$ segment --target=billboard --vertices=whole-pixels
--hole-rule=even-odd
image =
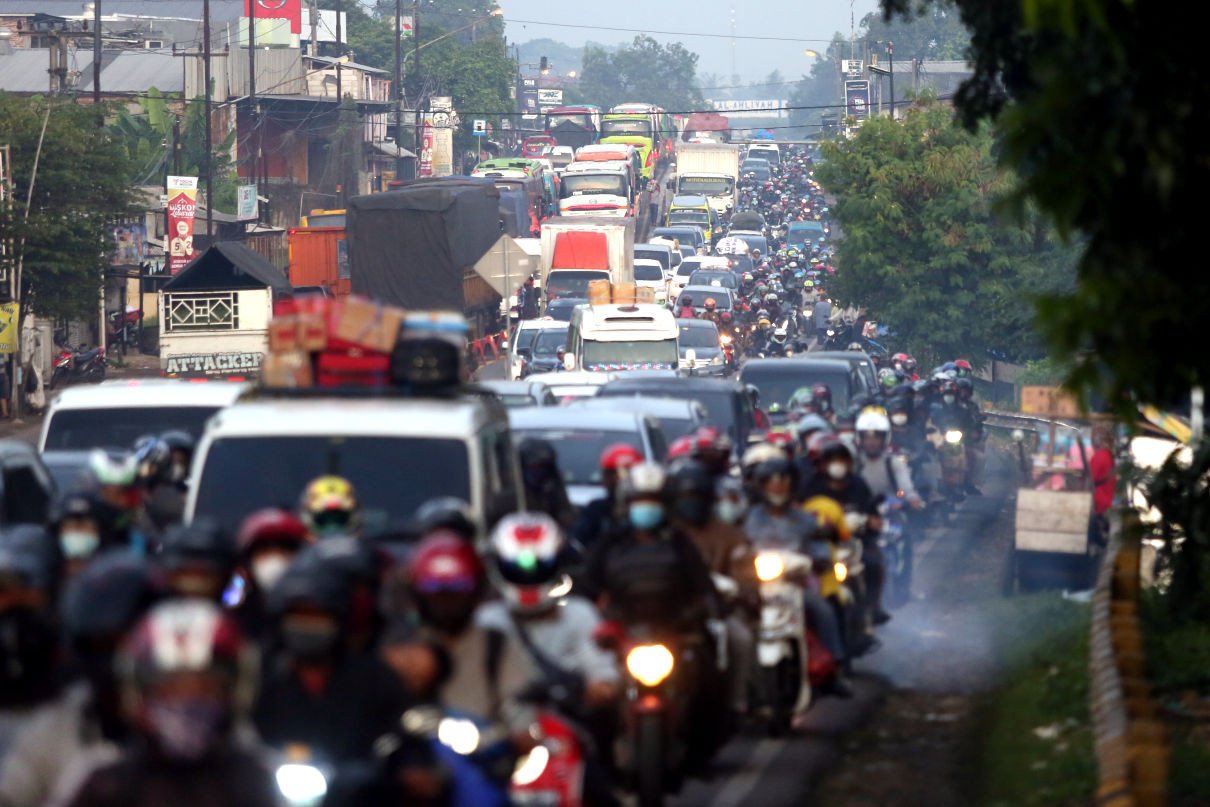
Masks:
[[[168,176],[167,181],[167,229],[169,264],[169,274],[174,275],[184,268],[194,256],[193,240],[194,224],[197,202],[197,177]]]
[[[760,99],[756,100],[716,100],[707,102],[717,111],[731,119],[757,118],[764,119],[773,118],[780,119],[788,117],[788,101],[780,99]]]
[[[846,116],[862,119],[869,117],[869,80],[849,80],[845,82],[846,100]]]
[[[288,27],[289,33],[298,36],[302,29],[302,0],[244,0],[244,18],[255,16],[258,21],[256,29],[259,42],[261,35],[262,27],[261,20],[284,20]],[[255,3],[254,12],[251,7],[251,3]]]

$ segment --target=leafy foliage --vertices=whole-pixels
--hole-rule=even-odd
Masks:
[[[1164,4],[1118,2],[1114,0],[1033,0],[1021,3],[988,3],[977,0],[954,0],[972,35],[973,76],[963,87],[956,101],[969,127],[987,118],[999,122],[1003,163],[1016,170],[1018,200],[1032,202],[1065,233],[1085,236],[1077,292],[1048,300],[1041,321],[1054,347],[1076,360],[1072,383],[1084,389],[1102,389],[1125,411],[1136,398],[1165,404],[1184,396],[1191,385],[1210,382],[1210,353],[1205,352],[1202,312],[1210,303],[1210,276],[1199,269],[1201,198],[1210,175],[1204,140],[1210,124],[1207,84],[1189,77],[1200,74],[1202,58],[1196,27]],[[897,15],[910,12],[913,0],[883,0],[884,12]]]
[[[88,319],[95,312],[107,255],[112,245],[111,223],[134,212],[134,198],[126,180],[135,169],[128,148],[110,130],[96,126],[96,110],[56,99],[18,97],[0,93],[0,141],[11,145],[15,205],[7,211],[0,208],[0,232],[11,235],[18,250],[23,240],[23,303],[44,316]],[[30,185],[39,136],[44,119],[47,123],[28,219],[24,221],[24,205]]]
[[[843,300],[867,305],[872,317],[888,326],[898,342],[928,364],[963,356],[975,363],[985,362],[990,351],[1009,359],[1039,355],[1030,296],[1045,291],[1059,291],[1070,283],[1070,254],[1059,247],[1037,215],[1026,216],[1020,226],[1003,221],[994,213],[994,204],[1009,182],[996,168],[989,133],[972,133],[954,125],[950,109],[932,101],[908,110],[901,122],[879,117],[867,121],[854,140],[824,144],[824,163],[815,172],[827,191],[838,198],[835,214],[845,237],[839,242],[839,271],[831,289]]]
[[[606,108],[623,103],[639,101],[653,103],[671,112],[681,112],[704,108],[704,101],[696,78],[698,55],[689,51],[680,43],[662,45],[652,37],[641,35],[635,37],[631,45],[610,52],[601,47],[590,45],[585,47],[579,88],[585,97]]]

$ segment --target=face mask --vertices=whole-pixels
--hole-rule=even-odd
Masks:
[[[250,571],[259,589],[263,592],[268,592],[283,575],[290,563],[290,557],[280,554],[271,554],[252,560]]]
[[[635,529],[647,530],[652,529],[661,524],[664,518],[664,509],[661,504],[650,502],[636,502],[629,505],[628,512],[629,520]]]
[[[947,406],[955,404],[956,399],[954,395],[942,395],[943,401]]]
[[[908,415],[901,413],[896,413],[890,417],[892,423],[897,426],[902,426],[907,424],[908,420]]]
[[[147,720],[150,731],[159,747],[167,756],[182,760],[198,760],[217,745],[228,723],[229,711],[225,704],[218,698],[201,696],[182,699],[149,699],[147,703]]]
[[[335,645],[338,637],[338,626],[330,622],[297,621],[287,620],[282,624],[282,639],[285,649],[296,658],[304,660],[320,660],[329,656]]]
[[[175,483],[183,482],[186,478],[189,470],[188,466],[182,463],[173,463],[170,467],[168,475],[170,480]]]
[[[829,477],[835,480],[842,480],[848,475],[849,467],[847,463],[843,462],[831,462],[826,467],[826,471]]]
[[[90,557],[95,553],[99,545],[99,537],[95,532],[79,531],[63,531],[59,537],[60,543],[64,556],[69,560],[75,560]]]
[[[718,518],[725,523],[730,524],[736,524],[742,516],[744,508],[739,502],[729,499],[722,499],[715,504],[715,513]]]
[[[709,520],[711,513],[711,507],[709,501],[696,497],[686,497],[679,500],[675,506],[676,513],[679,518],[693,525],[698,526],[704,525]]]
[[[785,505],[789,502],[790,498],[789,494],[785,493],[771,493],[767,492],[764,494],[767,502],[774,507],[781,507]]]

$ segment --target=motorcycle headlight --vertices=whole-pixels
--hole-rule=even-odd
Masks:
[[[446,717],[439,722],[437,730],[437,737],[438,741],[460,755],[466,756],[474,753],[479,744],[480,734],[476,725],[470,720],[458,718]]]
[[[827,336],[831,337],[835,335],[836,331],[832,329],[828,329],[826,332]]]
[[[657,686],[669,676],[674,666],[674,658],[670,650],[662,644],[636,646],[629,651],[626,660],[626,666],[631,675],[640,683],[649,687]]]
[[[781,577],[785,569],[784,561],[779,555],[772,553],[759,553],[755,559],[755,568],[758,580],[762,582],[770,582],[776,580]]]
[[[512,785],[516,787],[523,787],[533,784],[542,774],[546,769],[550,756],[549,750],[543,745],[538,745],[518,760],[511,778]]]
[[[843,583],[847,579],[848,569],[845,563],[841,562],[835,562],[833,571],[837,581]]]
[[[956,429],[946,430],[944,438],[947,444],[955,445],[961,442],[963,438],[963,434],[962,431]]]
[[[327,793],[327,782],[322,772],[313,766],[305,764],[283,764],[276,769],[275,778],[280,793],[289,805],[301,807],[320,804]]]
[[[732,343],[733,339],[729,334],[724,334],[720,336],[720,344],[724,346]]]

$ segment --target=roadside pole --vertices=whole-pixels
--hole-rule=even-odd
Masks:
[[[21,332],[25,313],[21,305],[23,260],[25,243],[24,231],[27,224],[46,130],[48,125],[52,105],[48,101],[32,165],[30,183],[27,189],[27,198],[23,218],[23,231],[17,254],[17,263],[13,281],[13,298],[18,304],[18,318],[14,346],[14,368],[10,392],[11,398],[10,410],[14,421],[18,420],[20,413],[20,400],[19,391],[23,383],[21,362],[22,343]],[[104,334],[104,317],[102,313],[99,331]]]

